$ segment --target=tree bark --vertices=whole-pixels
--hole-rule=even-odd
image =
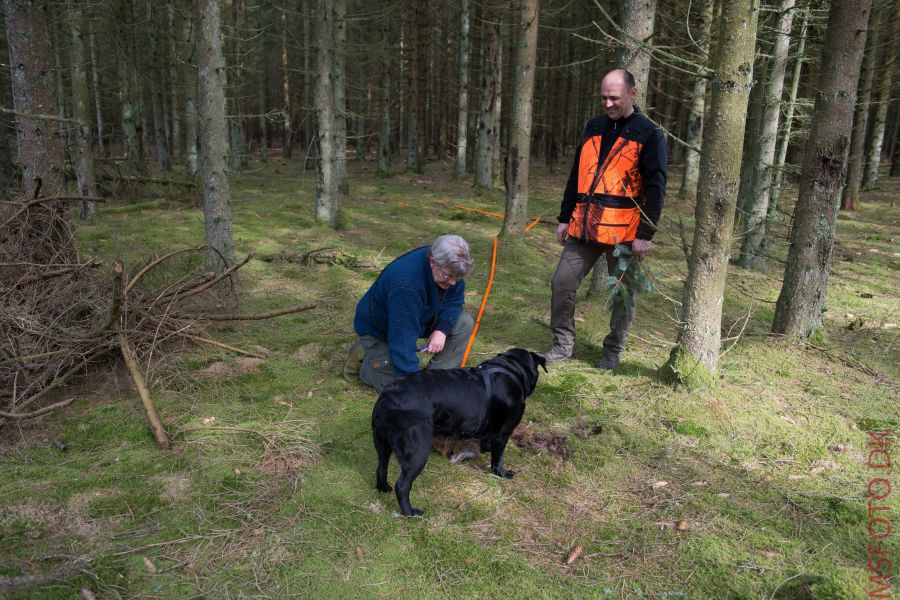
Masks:
[[[420,174],[423,169],[423,146],[424,142],[422,134],[424,116],[421,112],[420,101],[421,92],[419,83],[420,73],[420,0],[411,0],[409,25],[410,35],[410,55],[408,77],[408,94],[409,100],[407,114],[407,169]]]
[[[56,113],[58,104],[55,86],[53,58],[49,34],[49,19],[47,3],[29,0],[4,0],[11,79],[11,94],[15,111],[18,159],[22,174],[22,184],[26,199],[36,198],[38,191],[44,196],[62,195],[65,191],[63,154],[59,133],[59,124],[49,120],[32,118],[27,115],[50,115]]]
[[[180,60],[178,54],[179,48],[177,36],[178,28],[175,17],[175,0],[168,0],[166,7],[168,62],[171,115],[170,119],[171,123],[170,141],[168,145],[172,159],[176,162],[180,161],[182,148],[181,140],[182,134],[182,118],[181,109],[182,105],[181,94]]]
[[[185,19],[182,24],[182,28],[189,50],[185,53],[189,58],[185,63],[181,71],[183,78],[185,122],[185,163],[188,174],[193,177],[197,174],[199,165],[198,136],[199,125],[198,121],[197,92],[198,87],[197,70],[194,64],[194,58],[198,45],[195,31],[189,20]]]
[[[284,106],[283,111],[283,135],[282,156],[285,158],[290,158],[292,154],[293,140],[292,115],[292,107],[290,79],[288,44],[288,30],[287,13],[282,11],[281,20],[282,28],[281,51],[282,97]]]
[[[635,102],[642,110],[646,110],[647,93],[650,80],[650,69],[651,55],[642,45],[652,45],[651,39],[653,34],[656,11],[656,0],[624,0],[622,7],[621,28],[630,36],[620,41],[616,53],[617,65],[630,71],[635,79],[637,87],[637,97]]]
[[[346,0],[330,0],[333,4],[334,18],[333,35],[334,33],[332,75],[335,107],[334,126],[335,175],[337,188],[344,194],[349,194],[349,184],[347,177],[346,155],[347,151],[347,112],[346,89],[346,43],[347,33]]]
[[[782,289],[778,297],[772,330],[776,332],[806,339],[823,327],[827,288],[834,243],[835,226],[842,186],[846,173],[855,95],[865,46],[866,32],[872,0],[833,0],[830,9],[817,85],[813,117],[803,163],[799,195],[795,209],[791,241]]]
[[[781,101],[787,64],[791,30],[793,21],[795,0],[781,0],[778,10],[778,14],[773,55],[764,94],[764,105],[757,151],[751,171],[751,184],[747,192],[744,219],[745,226],[738,264],[745,268],[760,268],[766,263],[759,253],[766,245],[766,225],[773,175],[772,166],[774,162],[781,109]]]
[[[469,0],[460,0],[460,26],[459,49],[459,87],[457,107],[457,147],[455,171],[455,177],[459,179],[465,177],[466,171],[467,149],[468,101],[469,42]]]
[[[334,92],[332,75],[334,54],[334,13],[332,0],[316,0],[316,15],[318,39],[318,68],[316,94],[318,133],[317,141],[318,151],[317,163],[316,220],[333,227],[337,225],[338,211],[338,184],[336,174],[336,159],[334,143],[334,130],[335,112]]]
[[[872,116],[871,130],[872,134],[869,138],[866,151],[865,169],[862,184],[864,190],[873,189],[877,184],[881,159],[882,149],[886,128],[894,71],[897,67],[896,61],[900,52],[900,11],[894,10],[892,15],[890,10],[885,7],[880,27],[885,30],[890,26],[890,35],[880,56],[879,64],[882,68],[882,73],[878,80],[878,94]]]
[[[852,127],[851,139],[846,176],[846,182],[843,192],[840,206],[841,210],[855,211],[859,199],[864,167],[865,142],[868,126],[869,109],[871,102],[871,94],[874,77],[880,34],[878,11],[876,11],[866,38],[864,58]]]
[[[706,90],[707,86],[706,69],[702,69],[694,81],[692,91],[687,133],[685,141],[692,146],[700,148],[702,143],[703,123],[706,99]],[[696,200],[701,153],[687,148],[685,156],[685,164],[682,184],[679,194],[682,198],[692,201]],[[713,17],[713,10],[714,0],[704,0],[701,11],[701,20],[699,33],[696,39],[697,49],[702,53],[704,57],[708,57],[710,49],[710,36]]]
[[[703,136],[703,151],[696,209],[696,226],[683,298],[683,318],[676,345],[661,373],[663,377],[692,387],[712,383],[720,351],[722,307],[734,216],[734,205],[739,183],[740,157],[750,89],[753,81],[752,69],[759,8],[758,0],[723,0],[722,16],[720,20],[710,110]]]
[[[777,157],[773,168],[774,172],[767,222],[767,232],[770,231],[775,217],[783,179],[787,152],[790,145],[793,119],[798,94],[803,62],[805,58],[805,47],[809,17],[809,9],[805,8],[803,12],[799,38],[795,52],[795,59],[791,85],[788,96],[783,129]]]
[[[208,271],[220,273],[234,263],[234,244],[232,235],[231,196],[226,167],[229,150],[225,110],[226,68],[222,47],[221,17],[219,0],[198,0],[196,5],[198,34],[197,40],[198,90],[200,125],[200,158],[204,192],[204,215],[206,250],[205,267]]]
[[[392,49],[391,42],[390,20],[385,18],[381,25],[382,44],[381,67],[382,78],[380,91],[381,101],[381,127],[378,142],[378,175],[385,176],[390,175],[391,153],[391,137],[392,133],[391,120],[391,113],[392,109],[391,100]]]
[[[539,0],[519,0],[520,17],[513,90],[514,94],[510,141],[510,145],[507,158],[506,179],[506,201],[505,218],[501,232],[503,237],[523,237],[527,218],[529,173],[533,106],[533,97],[537,47]]]
[[[498,75],[501,46],[500,32],[501,18],[499,0],[493,0],[489,6],[489,11],[482,29],[487,38],[487,44],[481,46],[486,50],[482,61],[479,108],[475,154],[475,185],[487,188],[493,187],[493,156],[495,140],[495,130],[499,123],[499,114],[495,113],[495,100],[499,92],[498,83]]]
[[[95,46],[94,34],[91,32],[88,37],[92,79],[97,128],[97,133],[96,140],[101,155],[105,155],[104,129],[99,74],[99,66]]]
[[[66,0],[70,16],[71,52],[71,78],[73,102],[73,115],[77,123],[74,128],[76,145],[75,168],[79,194],[85,196],[95,196],[95,182],[90,92],[87,76],[88,66],[84,38],[88,35],[81,5],[71,0]],[[80,213],[81,219],[88,220],[95,215],[95,202],[82,200]]]
[[[129,169],[130,175],[139,177],[143,172],[142,151],[140,138],[137,125],[140,119],[139,95],[136,83],[135,49],[133,44],[135,37],[135,32],[133,27],[134,19],[130,0],[121,0],[117,7],[119,11],[118,19],[120,28],[119,33],[116,37],[120,56],[117,62],[119,81],[119,98],[121,110],[122,131],[124,140],[124,157]]]
[[[226,105],[228,109],[227,117],[229,129],[231,168],[234,173],[243,169],[247,164],[248,157],[246,128],[245,124],[244,109],[245,105],[244,94],[246,72],[243,65],[244,47],[242,39],[244,28],[244,7],[243,0],[226,0],[226,6],[230,5],[231,11],[231,27],[232,35],[225,38],[232,40],[227,45],[230,49],[229,55],[232,61],[230,88],[226,87]]]
[[[170,170],[170,164],[167,146],[167,138],[164,117],[162,86],[160,75],[160,63],[152,0],[145,0],[142,17],[145,26],[144,35],[147,55],[146,57],[150,83],[150,94],[153,122],[154,148],[157,168],[162,171]]]

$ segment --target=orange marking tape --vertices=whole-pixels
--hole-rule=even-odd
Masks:
[[[491,288],[494,276],[497,252],[498,237],[495,237],[493,241],[493,251],[492,255],[490,275],[478,314],[475,323],[472,333],[468,341],[464,355],[461,363],[461,367],[465,367],[470,351],[475,339]]]
[[[487,215],[502,219],[505,219],[505,216],[500,214],[489,212],[482,210],[464,206],[462,205],[452,205],[456,208]]]
[[[541,216],[538,216],[537,218],[532,221],[529,225],[525,227],[524,231],[526,232],[533,228],[537,223],[541,221]]]

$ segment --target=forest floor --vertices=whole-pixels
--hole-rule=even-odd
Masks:
[[[157,450],[126,370],[115,363],[100,366],[59,393],[79,400],[62,411],[0,430],[0,596],[21,598],[104,598],[811,598],[861,598],[875,588],[866,565],[875,542],[897,557],[898,536],[878,540],[885,522],[872,524],[866,503],[883,489],[869,484],[883,473],[868,466],[870,431],[896,430],[900,421],[900,299],[900,180],[884,179],[879,190],[865,193],[857,213],[840,215],[824,338],[805,347],[769,333],[786,244],[773,244],[770,274],[730,268],[724,309],[719,385],[696,392],[666,387],[653,377],[673,344],[686,264],[678,221],[690,236],[692,204],[670,195],[648,267],[658,291],[641,298],[628,350],[615,373],[595,370],[608,320],[603,297],[578,297],[576,358],[550,367],[526,405],[527,434],[507,449],[506,464],[518,474],[508,481],[490,475],[487,456],[456,465],[435,453],[412,489],[413,503],[425,510],[424,518],[400,519],[395,498],[375,491],[370,416],[376,393],[340,378],[356,302],[389,260],[446,232],[466,236],[476,256],[476,270],[467,280],[467,310],[476,313],[490,273],[491,247],[500,219],[453,205],[503,213],[503,195],[451,180],[449,164],[429,163],[425,173],[375,178],[372,163],[350,163],[350,195],[342,197],[343,226],[336,231],[314,224],[314,173],[275,157],[232,178],[234,235],[239,255],[257,254],[239,273],[239,310],[250,313],[312,301],[318,308],[291,316],[222,325],[209,330],[210,337],[266,356],[252,360],[209,346],[170,348],[150,365],[152,392],[174,445],[170,452]],[[534,173],[528,214],[543,220],[520,240],[500,243],[492,290],[469,364],[516,345],[543,352],[549,345],[550,280],[560,251],[552,232],[567,171]],[[94,223],[77,225],[83,253],[122,259],[133,274],[151,255],[201,243],[204,231],[201,201],[160,196],[126,204],[106,203]],[[881,501],[887,521],[900,527],[900,487],[893,478],[894,491]],[[389,480],[399,473],[392,460]]]

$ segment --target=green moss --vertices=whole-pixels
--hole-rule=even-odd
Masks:
[[[676,345],[671,351],[667,362],[658,370],[657,375],[661,382],[672,385],[683,386],[690,390],[697,390],[707,387],[714,387],[718,381],[716,374],[700,362],[684,348]]]

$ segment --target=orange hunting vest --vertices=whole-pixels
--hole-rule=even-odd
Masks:
[[[640,204],[642,199],[643,183],[638,168],[638,156],[644,144],[624,137],[617,138],[601,165],[599,159],[602,135],[588,137],[582,144],[578,170],[577,190],[578,198],[569,222],[568,235],[585,242],[611,245],[634,241],[640,221]]]

